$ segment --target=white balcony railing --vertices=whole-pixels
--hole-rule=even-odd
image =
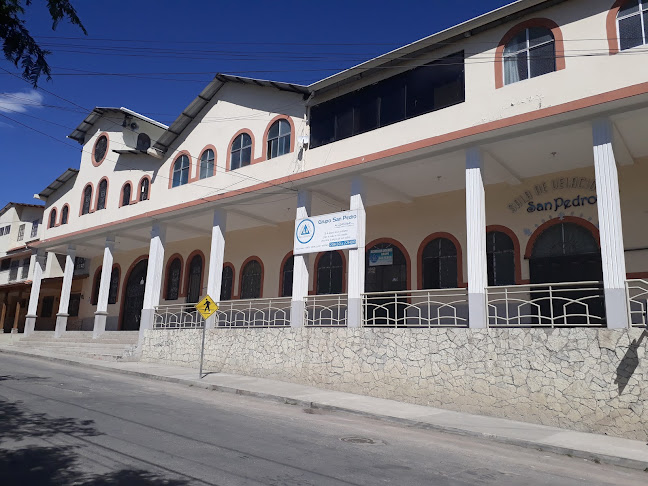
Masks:
[[[290,327],[291,297],[277,298],[238,300],[224,301],[219,304],[219,309],[214,315],[216,316],[215,327],[237,327],[241,328],[262,327]]]
[[[181,329],[202,328],[204,324],[204,320],[193,304],[174,304],[170,305],[160,305],[155,308],[153,329]]]
[[[628,309],[631,325],[634,327],[644,327],[648,326],[648,281],[639,279],[626,280],[626,291],[628,303]]]
[[[347,325],[347,294],[337,294],[335,295],[317,295],[307,296],[305,303],[305,312],[304,325],[308,327],[343,327]]]
[[[364,319],[363,326],[368,327],[468,327],[468,302],[467,289],[461,288],[459,289],[438,289],[386,292],[370,293],[363,294],[363,307]]]
[[[605,325],[605,310],[603,288],[601,281],[536,284],[511,286],[487,287],[488,326],[493,327],[599,327]]]

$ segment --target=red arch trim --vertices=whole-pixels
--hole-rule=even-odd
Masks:
[[[608,12],[606,19],[606,32],[608,41],[609,53],[611,55],[615,55],[620,51],[619,40],[619,34],[617,28],[617,17],[620,10],[629,0],[616,0]]]
[[[124,206],[123,201],[124,190],[127,184],[131,186],[131,192],[129,200],[129,205],[134,204],[133,197],[132,198],[133,194],[134,191],[132,182],[129,180],[122,185],[121,191],[120,189],[119,203],[119,207],[123,207]]]
[[[391,244],[399,248],[405,257],[406,261],[406,289],[411,290],[411,259],[408,252],[402,244],[398,241],[394,239],[390,238],[380,238],[374,240],[364,246],[367,252],[374,246],[383,243]]]
[[[195,255],[200,255],[202,259],[201,275],[200,282],[201,295],[202,295],[203,283],[205,275],[205,269],[206,261],[204,253],[200,250],[195,250],[189,254],[185,263],[185,277],[184,288],[182,292],[179,296],[186,297],[188,294],[188,289],[190,274],[190,269],[191,261]]]
[[[173,174],[175,165],[178,160],[181,156],[186,155],[189,160],[188,183],[194,180],[191,175],[193,171],[192,166],[193,168],[193,159],[189,152],[185,150],[180,151],[174,159],[170,166],[169,175],[169,180],[168,187],[169,189],[173,188]]]
[[[260,162],[264,160],[263,156],[255,159],[255,139],[254,135],[251,130],[244,128],[235,133],[231,139],[228,145],[228,151],[226,155],[226,172],[231,170],[230,166],[231,158],[231,151],[233,143],[238,136],[244,133],[248,134],[251,138],[251,158],[250,165]]]
[[[347,293],[347,265],[345,255],[343,251],[339,250],[331,250],[336,252],[341,255],[342,263],[342,293]],[[312,295],[316,295],[317,291],[318,271],[318,265],[320,260],[324,254],[329,252],[321,252],[316,255],[314,266],[314,270],[313,287],[309,294]]]
[[[97,167],[101,165],[106,158],[109,152],[110,144],[110,138],[107,132],[101,132],[97,137],[93,145],[91,153],[91,161],[93,166]],[[103,158],[99,161],[96,161],[95,156],[95,149],[97,144],[99,140],[102,136],[106,136],[107,142],[106,151]]]
[[[127,284],[130,277],[131,273],[137,264],[144,260],[148,260],[149,254],[144,254],[135,259],[128,269],[123,281],[124,283],[122,286],[122,298],[120,308],[118,329],[121,330],[123,323],[124,311],[124,307],[126,298]]]
[[[488,225],[486,228],[486,232],[501,232],[505,234],[510,237],[513,243],[514,249],[515,280],[516,285],[522,285],[521,268],[521,249],[519,240],[514,232],[509,228],[505,226],[501,225]]]
[[[562,219],[556,218],[549,220],[538,227],[531,236],[528,241],[524,257],[526,259],[530,259],[532,254],[533,248],[538,237],[547,229],[558,224],[565,223],[573,223],[583,227],[592,233],[600,247],[600,236],[598,228],[590,222],[581,218],[572,216],[564,216]]]
[[[79,212],[79,216],[80,218],[83,214],[83,207],[85,191],[89,185],[91,188],[89,211],[87,214],[90,214],[94,212],[92,201],[93,199],[94,190],[94,186],[92,182],[88,182],[84,187],[82,191]]]
[[[234,292],[235,288],[235,284],[236,274],[234,265],[230,262],[225,262],[223,265],[223,270],[226,266],[230,268],[232,272],[232,287],[230,299],[231,300],[237,299]],[[220,301],[220,296],[221,295],[217,296],[219,303]],[[222,286],[222,281],[221,284]]]
[[[239,275],[238,298],[240,299],[242,287],[243,276],[243,272],[247,264],[252,261],[255,260],[259,262],[261,267],[261,278],[259,298],[263,298],[263,292],[265,273],[264,265],[261,259],[257,256],[249,256],[241,265]]]
[[[143,202],[140,199],[141,190],[142,184],[144,180],[148,180],[149,184],[148,189],[148,195],[147,200],[151,200],[152,184],[152,180],[150,176],[148,175],[144,175],[140,180],[137,187],[138,189],[135,199],[136,199],[136,202]]]
[[[102,183],[105,179],[106,183],[106,192],[105,205],[104,209],[108,208],[109,183],[109,181],[108,177],[103,176],[99,181],[97,185],[97,190],[95,196],[94,212],[98,210],[98,205],[99,199],[101,182]]]
[[[65,203],[61,209],[59,216],[59,223],[58,225],[66,224],[69,223],[70,217],[70,208],[69,204]],[[64,210],[67,206],[67,220],[64,224],[62,219]]]
[[[212,176],[216,175],[217,169],[217,151],[214,145],[208,144],[201,151],[196,163],[196,169],[195,174],[192,180],[192,182],[200,179],[200,170],[201,160],[203,155],[207,150],[211,149],[214,154],[214,167]]]
[[[291,117],[284,115],[277,115],[269,122],[264,132],[262,152],[261,160],[268,160],[267,146],[269,130],[275,122],[282,119],[287,121],[290,125],[291,129],[290,148],[289,153],[294,152],[295,142],[295,128],[294,123]]]
[[[422,258],[423,252],[428,243],[439,238],[445,238],[451,241],[455,246],[457,253],[457,283],[459,288],[467,287],[467,285],[463,279],[463,257],[461,245],[458,239],[451,234],[446,232],[437,232],[426,237],[420,245],[417,254],[417,287],[419,290],[423,290],[423,271]]]
[[[178,253],[173,253],[168,259],[165,268],[163,291],[162,298],[167,301],[168,282],[170,266],[173,261],[177,258],[181,259],[180,260],[180,273],[179,280],[178,299],[182,294],[183,272],[184,262],[182,256]]]
[[[50,228],[58,226],[57,221],[57,211],[56,206],[52,207],[48,215],[47,222],[47,228]],[[52,213],[54,216],[54,220],[52,225],[52,223]]]
[[[284,292],[283,285],[283,281],[284,267],[287,262],[289,258],[293,256],[293,251],[289,251],[282,260],[280,267],[279,283],[278,290],[279,288],[278,297],[279,297],[283,296]]]
[[[495,59],[495,81],[496,89],[504,87],[503,60],[504,48],[519,32],[525,29],[535,27],[543,27],[551,30],[555,41],[556,71],[563,70],[566,66],[565,59],[564,38],[561,30],[557,23],[552,20],[545,18],[536,18],[527,20],[512,27],[504,36],[501,40],[496,50]]]

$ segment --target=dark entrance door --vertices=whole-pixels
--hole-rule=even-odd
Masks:
[[[373,325],[391,325],[405,324],[405,309],[408,303],[406,295],[398,295],[397,292],[407,290],[407,261],[402,251],[396,246],[390,243],[380,243],[368,249],[366,253],[365,272],[365,293],[395,292],[390,294],[370,296],[367,303],[365,318]]]
[[[146,282],[148,260],[145,259],[137,263],[130,274],[126,285],[124,307],[121,330],[139,330],[140,325],[141,313],[143,307],[145,286]]]
[[[191,259],[188,281],[187,303],[198,303],[199,301],[202,289],[202,266],[203,264],[201,255],[196,255]]]
[[[585,228],[573,223],[560,223],[547,229],[539,236],[534,245],[530,262],[530,279],[532,284],[569,282],[602,281],[602,268],[600,252],[596,238]],[[587,312],[594,317],[593,323],[603,323],[605,315],[602,285],[586,285],[595,290],[583,290],[577,286],[556,287],[554,291],[553,316],[573,315],[567,318],[567,324],[585,323],[586,318],[582,316]],[[542,292],[535,295],[542,317],[550,318],[552,314],[552,306],[548,298],[548,288],[546,292]],[[569,303],[575,300],[583,303]],[[587,304],[587,310],[583,304]]]

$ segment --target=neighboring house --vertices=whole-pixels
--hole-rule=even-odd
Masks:
[[[648,42],[648,2],[600,0],[522,0],[406,46],[308,86],[218,74],[169,127],[124,108],[95,108],[69,137],[83,146],[79,172],[58,179],[40,195],[46,202],[39,252],[87,258],[91,277],[82,283],[79,314],[88,328],[133,330],[152,327],[156,315],[167,325],[160,305],[195,303],[207,293],[222,304],[217,325],[513,326],[520,325],[625,327],[646,322],[640,301],[627,302],[626,280],[648,276],[645,183],[648,178],[648,138],[644,134],[648,113],[648,69],[639,54]],[[356,210],[360,223],[356,247],[304,257],[292,255],[296,217],[348,210]],[[40,294],[33,292],[28,321],[40,328],[35,306]],[[70,293],[70,278],[62,291],[64,303]]]

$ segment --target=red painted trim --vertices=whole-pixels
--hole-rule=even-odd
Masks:
[[[365,165],[387,157],[405,154],[413,151],[433,147],[466,138],[491,132],[510,127],[612,102],[648,93],[648,82],[647,82],[591,96],[577,100],[474,126],[395,147],[334,163],[315,169],[307,170],[299,173],[281,177],[240,189],[230,191],[224,194],[214,195],[152,211],[120,220],[95,226],[90,228],[43,240],[34,244],[34,248],[57,241],[89,232],[108,228],[112,226],[139,220],[146,220],[182,209],[191,208],[274,187],[278,185],[299,181],[320,175],[348,168]]]
[[[279,288],[278,297],[279,297],[283,296],[284,292],[283,285],[283,281],[284,267],[287,262],[293,255],[293,251],[289,251],[285,256],[282,261],[280,266],[279,283],[278,290]]]
[[[176,259],[180,259],[180,269],[179,282],[178,297],[179,299],[182,293],[183,272],[184,262],[182,257],[180,253],[174,253],[168,258],[167,263],[165,269],[162,298],[165,300],[169,300],[167,295],[168,289],[168,283],[170,266],[172,262]]]
[[[47,222],[48,226],[46,227],[50,228],[58,226],[57,221],[56,223],[57,215],[57,210],[55,206],[53,206],[48,215]],[[52,225],[52,215],[54,216],[54,220]]]
[[[532,254],[533,248],[538,237],[547,229],[558,224],[565,223],[573,223],[583,227],[592,233],[600,248],[600,237],[598,228],[590,222],[582,218],[571,216],[565,216],[561,218],[555,218],[545,222],[537,228],[528,240],[524,257],[526,259],[530,259]]]
[[[128,270],[123,281],[124,283],[122,286],[122,298],[120,308],[119,319],[118,330],[121,330],[123,324],[124,312],[124,305],[126,300],[126,296],[127,284],[130,277],[132,271],[138,263],[144,260],[148,260],[148,254],[140,256],[132,262]]]
[[[367,252],[375,246],[382,243],[390,244],[394,246],[398,247],[405,257],[406,261],[406,289],[412,289],[411,284],[411,260],[409,254],[404,246],[398,241],[394,239],[390,238],[378,238],[365,245],[366,251]]]
[[[533,18],[520,23],[511,28],[504,36],[501,40],[496,50],[495,59],[495,85],[496,89],[502,88],[504,84],[503,56],[505,46],[521,31],[529,28],[538,27],[543,27],[551,30],[554,37],[555,54],[556,60],[556,72],[566,68],[565,57],[564,40],[562,32],[559,26],[552,20],[545,18]]]
[[[261,276],[260,291],[259,298],[263,298],[263,292],[265,273],[264,265],[261,259],[257,256],[250,256],[243,262],[240,268],[239,279],[238,294],[237,298],[241,298],[242,285],[243,277],[243,273],[246,265],[250,262],[254,260],[259,261],[261,268]]]
[[[97,137],[94,144],[93,143],[93,148],[91,152],[91,161],[93,166],[97,167],[101,165],[106,158],[109,152],[110,144],[110,138],[107,132],[101,132]],[[103,136],[105,136],[107,140],[106,150],[104,156],[100,161],[96,161],[94,155],[96,146],[99,140]]]
[[[106,180],[106,192],[105,205],[104,209],[108,208],[109,183],[109,181],[108,177],[102,177],[99,181],[97,186],[97,190],[95,196],[95,200],[94,211],[100,210],[98,208],[99,197],[100,193],[100,189],[102,181]]]
[[[616,0],[608,12],[606,19],[606,30],[609,52],[610,55],[615,55],[620,51],[618,30],[617,29],[617,17],[620,10],[629,0]]]
[[[121,191],[120,189],[119,203],[119,207],[123,207],[124,206],[123,202],[124,190],[126,186],[126,185],[130,185],[131,189],[131,192],[128,205],[134,204],[133,203],[132,199],[133,191],[133,186],[132,182],[129,180],[122,185]]]
[[[59,226],[65,224],[67,224],[69,223],[70,215],[70,207],[68,203],[64,204],[62,208],[61,208],[59,220]],[[64,224],[63,222],[63,216],[64,210],[67,206],[67,220]]]
[[[196,171],[195,175],[194,180],[200,180],[200,176],[201,160],[203,155],[207,150],[211,149],[214,154],[214,167],[212,176],[216,175],[217,165],[217,151],[214,145],[208,144],[201,151],[196,164]]]
[[[335,251],[341,256],[342,262],[342,293],[347,293],[347,265],[345,255],[342,250],[330,250]],[[321,252],[316,255],[314,266],[314,270],[313,287],[309,295],[317,295],[318,268],[319,262],[322,256],[329,252]]]
[[[190,274],[190,267],[193,257],[197,255],[201,256],[202,261],[200,281],[200,295],[202,295],[203,283],[205,275],[205,269],[206,261],[204,253],[200,250],[195,250],[189,254],[185,263],[186,267],[185,270],[185,278],[184,287],[179,297],[186,297],[188,293],[188,289]]]
[[[260,162],[264,160],[263,156],[255,159],[255,139],[254,135],[251,130],[245,128],[238,131],[231,139],[228,145],[228,149],[226,161],[226,171],[230,171],[231,154],[232,148],[233,143],[238,136],[244,133],[248,134],[251,138],[251,144],[252,142],[251,151],[251,158],[250,165]]]
[[[237,298],[234,291],[235,291],[236,273],[234,265],[230,262],[226,262],[223,264],[223,268],[228,267],[232,270],[232,286],[230,300],[233,300]],[[220,302],[220,296],[216,296],[219,300]]]
[[[648,278],[648,272],[636,272],[634,273],[628,273],[627,275],[627,279],[644,279]]]
[[[146,201],[151,199],[152,187],[152,180],[150,176],[148,175],[144,175],[140,180],[138,184],[138,191],[135,198],[137,202],[142,202],[144,201],[140,199],[142,186],[144,180],[148,180],[148,193]]]
[[[515,280],[516,285],[522,285],[521,268],[521,249],[518,237],[511,229],[505,226],[501,225],[488,225],[486,228],[486,232],[501,232],[505,234],[510,237],[513,243],[514,249]]]
[[[261,160],[268,160],[268,156],[267,152],[268,146],[268,137],[269,131],[273,124],[279,120],[283,119],[289,122],[291,128],[290,147],[289,153],[294,152],[295,142],[295,128],[294,123],[291,117],[284,115],[277,115],[271,120],[264,131],[263,144],[262,151],[263,149]]]
[[[463,279],[463,259],[462,248],[459,240],[449,233],[445,232],[436,232],[425,238],[420,245],[417,254],[417,287],[419,290],[423,290],[423,269],[422,258],[423,252],[428,243],[439,238],[444,238],[450,240],[455,246],[457,253],[457,280],[458,288],[463,288],[468,286]]]
[[[188,151],[184,150],[179,152],[175,158],[174,158],[172,163],[170,167],[169,178],[168,189],[172,189],[174,167],[176,163],[181,156],[186,155],[189,159],[188,183],[193,181],[191,176],[192,172],[193,161],[192,157]]]
[[[94,191],[94,186],[92,182],[88,182],[84,187],[82,191],[81,201],[79,213],[79,217],[83,216],[82,210],[83,212],[83,206],[85,197],[84,197],[87,187],[90,186],[91,188],[90,202],[89,207],[89,212],[86,214],[90,214],[94,212],[92,203]]]

